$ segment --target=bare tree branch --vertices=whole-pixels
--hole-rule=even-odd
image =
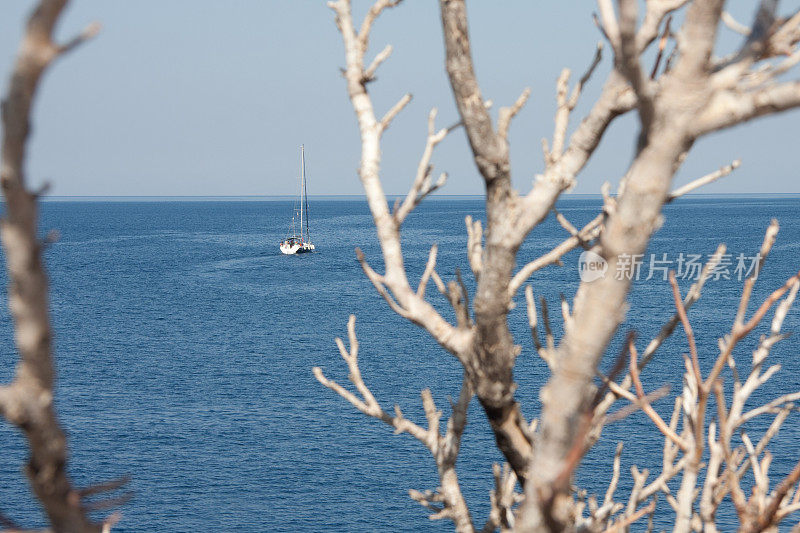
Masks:
[[[385,8],[397,5],[398,1],[378,0],[369,11],[358,33],[355,29],[349,0],[338,0],[328,4],[336,14],[336,21],[344,41],[347,66],[345,70],[348,92],[360,126],[362,145],[361,163],[359,173],[376,227],[386,269],[385,274],[380,275],[365,267],[365,272],[376,287],[396,312],[427,330],[438,343],[448,351],[460,358],[470,343],[471,332],[457,330],[440,316],[435,309],[410,287],[404,267],[399,232],[399,224],[391,214],[380,180],[380,136],[392,119],[410,101],[410,95],[406,95],[379,121],[376,117],[373,106],[365,85],[364,57],[372,25],[375,19]],[[430,275],[435,281],[439,278],[434,274]]]
[[[511,121],[526,103],[530,95],[530,88],[525,88],[511,108],[501,108],[499,113],[498,122],[498,136],[507,142],[509,128]]]
[[[688,450],[688,444],[673,431],[650,405],[646,398],[638,373],[638,356],[632,339],[629,346],[630,359],[630,364],[629,369],[632,380],[636,389],[638,399],[641,404],[642,409],[651,419],[659,430],[683,450]]]
[[[391,54],[393,50],[392,45],[387,45],[373,60],[370,64],[368,68],[364,72],[364,81],[373,81],[378,68]]]
[[[407,93],[390,109],[386,113],[380,121],[380,132],[384,132],[388,128],[392,121],[406,106],[412,100],[412,94]]]
[[[693,181],[671,192],[668,197],[667,201],[670,202],[679,197],[728,175],[734,170],[740,166],[741,161],[737,159],[730,164],[722,167],[716,171],[715,171]]]
[[[348,334],[350,346],[349,351],[340,338],[336,339],[340,354],[348,365],[350,381],[354,384],[361,398],[334,381],[327,379],[319,367],[314,367],[313,372],[317,380],[324,386],[334,391],[365,415],[375,418],[394,428],[396,434],[407,432],[427,447],[435,459],[440,480],[438,492],[409,491],[409,495],[425,507],[433,511],[431,519],[450,518],[459,532],[475,532],[470,514],[460,489],[455,468],[461,438],[467,421],[466,412],[473,394],[467,380],[463,382],[458,401],[454,405],[443,436],[440,430],[441,411],[437,410],[430,391],[426,388],[421,395],[428,426],[427,430],[405,418],[399,407],[395,405],[395,416],[390,415],[384,411],[364,382],[358,364],[358,352],[359,346],[355,330],[355,316],[351,315],[348,322]]]
[[[53,42],[53,30],[67,0],[41,0],[29,18],[2,106],[3,129],[1,182],[6,205],[4,220],[0,224],[0,236],[4,248],[9,279],[8,288],[9,308],[12,314],[19,360],[14,381],[0,392],[0,409],[7,420],[21,429],[28,441],[30,450],[26,471],[34,493],[41,503],[54,531],[100,531],[101,525],[92,522],[67,474],[67,439],[59,424],[53,404],[55,376],[52,343],[53,334],[49,318],[48,282],[41,256],[41,245],[37,235],[37,196],[26,189],[24,166],[32,105],[42,75],[54,60],[94,36],[100,28],[96,23],[89,26],[80,35],[63,45]]]
[[[697,117],[692,129],[693,136],[698,136],[734,126],[753,119],[781,112],[800,106],[800,81],[792,81],[768,86],[760,89],[738,94],[733,91],[723,91],[716,94],[709,104]]]
[[[654,104],[651,92],[650,81],[641,66],[639,58],[640,51],[637,45],[637,35],[636,26],[638,13],[636,0],[618,0],[620,16],[619,33],[619,44],[615,51],[618,68],[628,81],[637,97],[639,114],[643,130],[649,129],[654,118]]]
[[[435,185],[431,180],[432,167],[430,163],[435,148],[458,124],[435,132],[435,120],[437,113],[437,109],[431,109],[428,120],[428,134],[424,151],[419,163],[415,179],[405,199],[395,211],[394,216],[398,226],[402,223],[408,215],[425,197],[444,185],[447,175],[443,173]]]
[[[513,277],[509,284],[509,295],[514,295],[522,284],[535,272],[546,266],[558,263],[562,257],[572,250],[591,241],[599,236],[602,231],[602,223],[605,217],[604,214],[600,214],[584,226],[581,230],[564,241],[547,253],[528,263],[521,268]]]

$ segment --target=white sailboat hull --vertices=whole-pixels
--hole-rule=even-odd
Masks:
[[[315,250],[315,246],[310,243],[304,243],[300,244],[298,243],[290,244],[292,243],[283,242],[280,246],[280,250],[283,254],[288,255],[292,255],[311,252]]]

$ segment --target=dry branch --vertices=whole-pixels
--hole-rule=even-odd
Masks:
[[[734,170],[740,166],[741,161],[737,159],[730,164],[722,167],[716,171],[715,171],[693,181],[671,192],[667,200],[669,202],[692,191],[711,183],[730,174]]]
[[[727,11],[723,11],[721,18],[722,22],[730,29],[735,32],[745,36],[749,36],[751,32],[749,27],[739,22]]]
[[[632,339],[629,342],[630,363],[629,370],[636,391],[638,400],[642,409],[654,423],[659,430],[668,438],[674,442],[678,447],[684,450],[688,450],[688,444],[669,427],[648,402],[641,383],[638,372],[638,355]]]
[[[334,10],[345,48],[346,65],[345,74],[349,96],[360,126],[362,146],[359,174],[376,227],[386,270],[385,274],[378,274],[362,260],[362,266],[373,284],[395,312],[427,330],[436,341],[449,352],[461,358],[470,342],[470,332],[457,329],[442,318],[424,298],[410,287],[403,262],[402,250],[400,242],[400,221],[390,213],[385,195],[380,180],[380,146],[381,134],[393,119],[410,100],[410,95],[405,96],[378,121],[365,82],[364,56],[367,50],[370,32],[374,21],[385,8],[397,6],[398,1],[378,0],[369,10],[357,33],[355,28],[349,0],[338,0],[327,4]],[[413,187],[407,199],[414,198],[402,208],[404,218],[419,199],[420,190]],[[433,271],[430,276],[436,282],[439,276]],[[421,186],[425,187],[424,171]]]
[[[500,138],[507,141],[509,128],[512,120],[526,103],[529,97],[531,92],[530,88],[525,88],[514,104],[509,108],[501,108],[499,113],[497,130]]]
[[[395,211],[394,218],[399,226],[414,208],[427,196],[444,185],[446,181],[447,175],[443,173],[435,184],[431,182],[432,167],[430,163],[435,148],[458,124],[435,132],[435,119],[437,115],[437,109],[432,109],[428,118],[428,136],[423,154],[418,165],[416,176],[410,190],[404,200]]]
[[[430,390],[422,390],[421,396],[428,427],[424,428],[406,419],[398,405],[393,416],[385,412],[363,380],[358,363],[359,344],[355,330],[355,316],[351,314],[348,323],[349,350],[341,339],[336,339],[340,354],[348,366],[349,378],[361,397],[351,392],[336,382],[326,378],[320,367],[314,367],[313,372],[317,380],[324,386],[334,391],[365,415],[375,418],[394,428],[396,434],[408,433],[425,445],[435,459],[440,481],[438,492],[409,491],[409,495],[425,507],[433,511],[431,519],[450,518],[459,532],[473,532],[474,528],[466,503],[461,492],[455,468],[460,442],[467,421],[466,412],[473,394],[467,380],[463,382],[458,401],[452,405],[452,412],[443,435],[440,430],[442,412],[436,408]]]
[[[581,229],[548,252],[523,266],[513,277],[509,283],[508,291],[511,298],[533,273],[547,266],[559,263],[562,257],[578,246],[587,246],[592,240],[597,238],[602,231],[602,224],[606,216],[601,213]]]
[[[28,441],[30,452],[26,470],[33,492],[40,501],[54,531],[100,531],[102,526],[91,521],[81,501],[81,495],[72,485],[67,474],[67,448],[66,437],[59,424],[53,404],[55,385],[52,340],[53,334],[49,318],[48,281],[41,255],[42,246],[37,235],[37,194],[27,190],[24,167],[33,101],[42,75],[54,60],[94,36],[99,30],[99,23],[90,24],[81,34],[61,46],[52,40],[54,27],[66,4],[66,0],[41,0],[29,18],[2,106],[3,133],[1,183],[6,205],[5,217],[0,226],[0,236],[4,248],[9,279],[8,290],[9,306],[13,319],[19,361],[13,382],[0,390],[0,409],[7,420],[21,429]]]

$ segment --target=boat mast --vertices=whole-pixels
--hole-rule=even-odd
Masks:
[[[304,202],[305,180],[304,153],[304,145],[301,145],[301,181],[300,214],[300,236],[302,241],[304,237],[304,228],[303,224],[304,218]]]
[[[304,150],[301,145],[302,172],[303,178],[303,199],[305,206],[305,227],[307,242],[310,242],[309,212],[308,200],[307,193],[307,181],[305,178],[305,169]]]

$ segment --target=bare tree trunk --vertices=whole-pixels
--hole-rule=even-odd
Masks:
[[[521,242],[515,228],[520,208],[520,199],[511,187],[510,166],[507,140],[495,132],[475,77],[469,44],[466,10],[463,0],[440,0],[446,52],[446,66],[454,96],[478,167],[486,182],[486,209],[487,219],[486,238],[474,302],[475,334],[465,366],[494,433],[497,444],[520,480],[525,479],[532,450],[529,431],[514,396],[516,386],[513,376],[513,368],[520,349],[515,343],[508,327],[507,315],[510,308],[509,285],[515,264],[515,257]]]

